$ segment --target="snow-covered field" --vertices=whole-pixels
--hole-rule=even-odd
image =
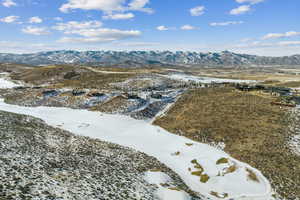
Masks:
[[[9,80],[8,79],[6,76],[8,74],[4,73],[1,73],[0,76],[0,89],[8,88],[12,88],[17,86],[21,86],[20,85],[13,82]]]
[[[242,80],[228,79],[214,78],[206,77],[202,77],[190,75],[183,73],[171,73],[173,74],[165,75],[161,75],[164,77],[169,78],[174,80],[185,81],[187,81],[185,82],[191,81],[199,83],[221,83],[225,82],[236,83],[247,83],[256,82],[252,80]]]
[[[126,116],[104,114],[85,110],[75,110],[67,108],[41,107],[23,107],[7,104],[0,100],[0,110],[22,114],[30,115],[42,119],[50,125],[64,129],[77,134],[91,137],[133,148],[156,158],[176,172],[191,189],[213,199],[217,199],[216,194],[220,196],[226,196],[225,200],[231,198],[243,200],[267,200],[271,199],[272,192],[270,184],[262,174],[257,170],[232,158],[227,154],[220,150],[205,144],[195,142],[186,138],[172,134],[161,128],[152,125],[148,122],[140,120],[136,120]],[[202,175],[209,179],[201,183],[200,179],[201,175],[192,172],[199,172],[201,167],[203,170]],[[251,180],[249,177],[249,171],[255,174],[258,181]],[[228,158],[228,162],[221,164],[215,164],[222,158]],[[164,195],[168,194],[173,196],[174,192],[166,191],[161,191]],[[184,198],[180,199],[186,199],[185,195],[181,194]]]

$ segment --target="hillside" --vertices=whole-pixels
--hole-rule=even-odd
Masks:
[[[169,187],[187,190],[187,187],[176,174],[156,159],[145,154],[126,147],[122,147],[118,145],[75,135],[57,128],[50,127],[41,120],[32,117],[0,111],[0,199],[79,199],[83,200],[98,199],[108,200],[113,199],[160,199],[156,191],[160,186],[148,182],[145,176],[149,176],[148,170],[159,169],[164,176],[170,177],[168,183]]]
[[[287,56],[283,57],[268,57],[234,53],[228,51],[224,51],[220,53],[208,53],[188,52],[176,51],[178,52],[162,51],[132,51],[128,52],[124,51],[120,52],[116,51],[85,51],[81,52],[77,51],[54,51],[50,52],[43,52],[28,54],[0,54],[0,62],[5,63],[14,63],[36,65],[63,64],[81,64],[130,67],[153,66],[181,65],[188,66],[250,66],[279,65],[300,65],[300,55]]]
[[[28,193],[42,200],[44,193],[36,194],[37,190],[59,197],[63,195],[61,190],[74,199],[92,199],[99,196],[98,191],[94,191],[94,184],[112,190],[116,200],[124,196],[114,189],[105,185],[116,182],[114,176],[121,180],[128,179],[146,189],[141,191],[142,199],[156,199],[155,194],[175,193],[180,200],[189,199],[189,195],[214,199],[243,199],[254,196],[253,200],[294,199],[300,197],[297,188],[299,177],[299,127],[297,106],[300,102],[299,89],[280,87],[276,85],[292,83],[284,81],[300,80],[296,69],[279,68],[275,70],[271,68],[227,69],[196,69],[185,72],[179,70],[164,68],[107,68],[72,65],[58,65],[38,67],[9,64],[1,64],[0,69],[0,110],[4,111],[0,116],[0,170],[5,172],[3,177],[5,188],[0,189],[0,195],[14,199],[23,199],[17,195]],[[25,164],[34,168],[25,177],[21,175],[22,182],[15,182],[15,176],[21,176],[16,172]],[[108,172],[113,180],[104,177],[99,184],[93,174]],[[74,186],[69,187],[71,177],[76,176],[81,182]],[[134,195],[126,185],[117,186],[129,194],[129,199]],[[88,175],[81,179],[81,174],[65,176],[76,171]],[[133,174],[140,165],[145,166],[137,175]],[[44,189],[39,187],[39,182],[54,189]],[[77,187],[86,188],[82,194],[77,192]],[[149,159],[153,157],[159,161],[154,165]],[[137,153],[127,156],[127,149]],[[149,157],[141,158],[139,152],[145,153]],[[41,175],[37,182],[30,179]],[[7,112],[22,114],[23,118]],[[106,149],[107,141],[112,148]],[[149,182],[145,183],[140,177],[144,178]],[[176,199],[166,197],[161,200]],[[68,192],[64,192],[66,187],[70,188]],[[296,111],[294,116],[289,111]],[[153,189],[151,183],[157,186]],[[218,78],[209,75],[215,74]]]

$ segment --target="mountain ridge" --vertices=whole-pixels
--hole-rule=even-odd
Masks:
[[[296,55],[279,57],[259,56],[255,55],[241,54],[225,51],[218,53],[207,53],[183,51],[178,51],[174,52],[168,51],[84,51],[63,50],[59,51],[49,51],[34,53],[22,54],[4,53],[0,53],[0,63],[13,63],[35,65],[64,64],[74,64],[97,65],[104,65],[115,66],[122,65],[126,67],[151,66],[177,65],[186,66],[257,66],[280,65],[300,65],[300,55]]]

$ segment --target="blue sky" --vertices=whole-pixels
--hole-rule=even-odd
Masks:
[[[277,56],[300,54],[300,0],[294,0],[174,0],[0,0],[0,28],[1,32],[0,45],[0,52],[26,53],[31,52],[66,49],[83,50],[162,50],[179,51],[216,52],[227,50],[243,53]]]

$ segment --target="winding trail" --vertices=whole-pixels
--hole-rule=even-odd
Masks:
[[[212,199],[219,199],[211,193],[222,195],[227,194],[225,199],[246,200],[268,200],[272,199],[272,190],[269,182],[259,171],[244,163],[238,161],[222,151],[205,144],[195,142],[187,138],[172,134],[161,128],[153,125],[146,121],[136,120],[126,116],[105,114],[83,110],[78,110],[67,108],[41,107],[24,107],[7,104],[0,98],[0,110],[33,116],[41,119],[51,126],[58,127],[76,134],[97,138],[102,140],[133,148],[156,158],[176,172],[191,189],[199,193]],[[207,182],[201,182],[199,177],[190,173],[199,170],[195,164],[195,160],[204,169],[203,174],[207,174],[209,178]],[[259,181],[257,182],[249,179],[247,169],[255,173]],[[221,158],[229,158],[229,162],[224,164],[218,165],[215,163]],[[228,169],[234,166],[234,171],[227,173]]]

